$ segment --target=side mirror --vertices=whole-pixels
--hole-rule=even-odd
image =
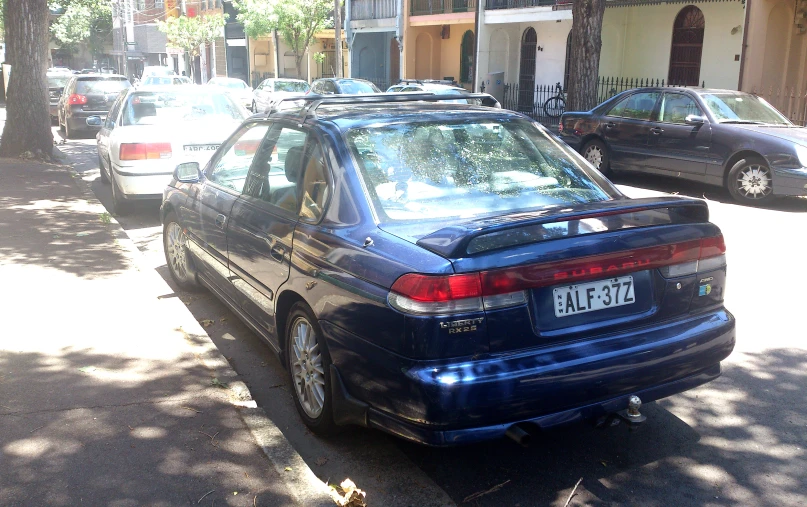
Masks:
[[[183,183],[195,183],[200,181],[202,177],[200,166],[198,162],[187,162],[177,165],[173,175],[176,180]]]
[[[102,126],[104,122],[101,118],[100,116],[91,116],[86,119],[86,124],[89,126],[94,127],[98,127]]]
[[[701,125],[705,123],[706,123],[706,118],[702,116],[696,115],[688,115],[685,119],[685,123],[689,125]]]

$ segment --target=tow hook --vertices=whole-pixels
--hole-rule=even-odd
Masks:
[[[638,396],[632,395],[629,399],[628,404],[628,408],[624,410],[616,412],[617,416],[626,422],[632,427],[638,426],[646,420],[646,416],[642,415],[639,410],[642,404],[641,400]]]

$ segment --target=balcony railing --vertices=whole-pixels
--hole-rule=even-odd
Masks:
[[[411,0],[411,15],[415,16],[420,15],[429,15],[462,12],[475,12],[477,5],[477,0]]]
[[[393,18],[397,16],[397,0],[353,0],[351,3],[351,20],[359,20],[376,19]]]

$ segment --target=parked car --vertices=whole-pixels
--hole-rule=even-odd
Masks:
[[[236,101],[248,110],[252,110],[254,100],[252,88],[245,82],[242,80],[237,78],[221,77],[216,77],[209,80],[207,85],[221,87],[231,94]]]
[[[187,76],[163,76],[153,75],[145,78],[137,85],[140,86],[183,85],[194,84]]]
[[[72,75],[72,72],[56,71],[49,70],[47,74],[49,101],[49,111],[52,122],[58,122],[58,107],[60,98],[63,90]]]
[[[778,196],[807,196],[807,129],[795,125],[762,98],[744,92],[709,89],[659,88],[644,88],[626,91],[585,113],[564,113],[560,122],[560,137],[583,154],[586,159],[603,172],[614,171],[638,171],[692,180],[727,188],[736,201],[747,203],[764,203]]]
[[[359,97],[306,97],[313,106],[248,118],[206,164],[179,164],[165,193],[161,210],[166,258],[171,276],[181,288],[208,287],[279,354],[291,377],[292,395],[302,421],[314,432],[327,433],[342,424],[361,424],[429,445],[454,445],[509,435],[523,442],[528,427],[544,428],[617,414],[634,423],[642,419],[637,405],[684,391],[717,378],[735,342],[735,320],[723,305],[726,274],[725,245],[719,228],[708,221],[708,206],[701,200],[676,197],[629,199],[546,129],[518,113],[463,104],[421,102],[435,95],[396,94]]]
[[[314,81],[311,86],[309,93],[322,95],[335,94],[364,94],[381,93],[381,91],[376,85],[369,81],[361,79],[351,78],[322,78]]]
[[[130,201],[148,199],[159,200],[176,164],[186,161],[194,161],[203,165],[219,146],[240,124],[247,114],[226,92],[209,88],[168,86],[164,87],[142,87],[121,92],[106,119],[96,117],[95,122],[102,125],[97,137],[98,160],[102,182],[111,183],[114,211],[119,214],[126,213]]]
[[[424,92],[433,93],[439,95],[470,95],[469,91],[447,80],[402,80],[401,82],[388,88],[386,93],[420,93]],[[457,99],[450,102],[454,103],[483,105],[491,107],[501,107],[499,103],[494,97],[487,95],[486,99]]]
[[[253,93],[254,98],[251,110],[254,112],[265,112],[273,106],[277,104],[278,100],[300,94],[306,94],[310,88],[307,82],[299,79],[280,79],[270,78],[261,82],[255,89]]]
[[[121,90],[129,88],[132,84],[123,76],[118,75],[80,74],[72,76],[65,86],[58,103],[58,121],[60,129],[66,138],[71,138],[80,132],[96,131],[100,128],[95,125],[89,125],[86,120],[92,116],[105,117],[115,99]]]

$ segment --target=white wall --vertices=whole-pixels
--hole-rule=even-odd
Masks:
[[[654,78],[667,79],[674,21],[677,14],[688,4],[659,4],[606,9],[603,25],[603,47],[600,64],[600,75],[630,78]],[[741,1],[726,2],[693,2],[704,14],[705,28],[700,80],[705,82],[707,87],[736,89],[738,85],[740,62],[734,58],[741,54],[745,11]]]

